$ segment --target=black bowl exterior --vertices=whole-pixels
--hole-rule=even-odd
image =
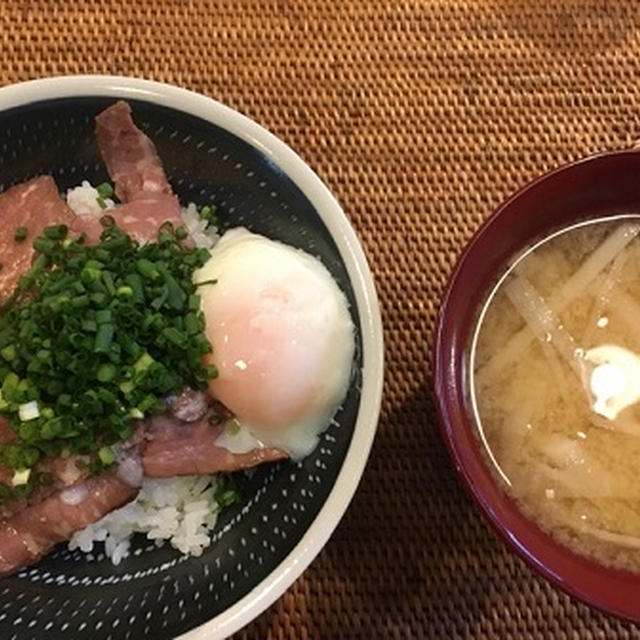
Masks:
[[[357,308],[345,266],[321,218],[299,188],[260,151],[220,127],[199,118],[149,102],[129,100],[137,124],[154,140],[171,184],[183,203],[215,204],[220,211],[224,229],[239,225],[302,249],[320,258],[347,296],[356,328],[356,359],[348,397],[313,453],[298,464],[290,461],[258,467],[244,482],[242,503],[223,512],[212,535],[212,543],[199,558],[187,557],[140,537],[134,540],[131,556],[115,568],[100,550],[88,556],[62,545],[38,564],[0,581],[0,638],[11,640],[56,637],[103,639],[171,638],[215,617],[259,585],[298,543],[318,513],[333,486],[349,446],[360,404],[361,346]],[[103,97],[81,97],[38,102],[0,113],[0,191],[39,174],[52,174],[62,192],[87,180],[95,185],[109,178],[97,150],[93,129],[94,115],[114,101]],[[0,220],[0,224],[13,225],[11,220]]]

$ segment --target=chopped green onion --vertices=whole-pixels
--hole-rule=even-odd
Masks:
[[[160,274],[155,264],[147,259],[142,258],[136,261],[136,267],[139,273],[146,278],[151,280],[155,280],[159,278]]]
[[[162,335],[168,340],[175,345],[179,346],[183,346],[187,343],[187,338],[185,334],[177,329],[173,327],[167,327],[162,330]]]
[[[207,379],[213,379],[217,378],[218,374],[218,370],[216,366],[211,364],[207,364],[209,365],[205,365],[205,375]]]
[[[96,375],[97,379],[101,382],[107,382],[113,380],[117,373],[117,368],[111,363],[106,363],[101,365],[97,370]]]
[[[204,389],[216,368],[201,361],[201,355],[210,352],[193,272],[204,264],[210,254],[206,251],[182,246],[168,224],[156,241],[141,246],[117,227],[111,216],[102,216],[103,231],[99,245],[85,246],[83,238],[71,238],[65,225],[48,226],[32,243],[37,253],[30,269],[20,278],[18,286],[0,312],[0,411],[9,421],[17,440],[10,444],[0,444],[0,461],[12,469],[29,469],[42,457],[80,454],[89,456],[89,468],[95,472],[106,466],[98,451],[132,435],[134,421],[164,408],[164,398],[188,388]],[[41,474],[32,473],[21,491],[26,495],[36,485]],[[0,484],[0,504],[8,497],[7,486]]]
[[[114,191],[112,185],[107,182],[103,182],[96,187],[96,190],[101,198],[109,198],[113,195]]]
[[[88,319],[84,319],[81,324],[81,327],[84,331],[89,332],[96,332],[97,330],[97,323],[93,320]]]
[[[211,205],[206,205],[201,208],[199,212],[199,217],[204,220],[207,221],[210,226],[218,226],[217,209],[212,203]]]
[[[101,292],[97,292],[90,295],[90,299],[95,305],[99,307],[103,306],[107,303],[108,299],[106,295]]]
[[[124,280],[127,284],[131,288],[133,297],[135,302],[138,303],[143,301],[145,296],[145,289],[144,284],[141,277],[136,273],[130,273],[125,276]]]
[[[18,405],[18,411],[19,419],[24,422],[36,419],[40,416],[38,405],[37,401],[32,401]]]
[[[98,326],[94,344],[94,352],[101,352],[106,353],[111,345],[115,331],[114,324],[106,323]]]
[[[133,294],[133,290],[130,286],[124,285],[125,286],[120,286],[116,291],[116,295],[121,297],[125,297],[130,296]]]
[[[115,460],[115,455],[113,451],[110,447],[101,447],[98,452],[98,456],[102,463],[106,466],[112,464]]]
[[[130,380],[126,380],[119,384],[119,387],[123,394],[130,394],[135,388],[135,384]]]
[[[111,309],[99,309],[95,315],[95,319],[98,324],[102,324],[113,321],[113,315]]]
[[[27,484],[31,473],[31,469],[27,468],[25,469],[16,469],[11,482],[14,487]]]
[[[33,245],[34,249],[42,253],[48,253],[52,251],[57,245],[55,241],[47,237],[39,237],[34,240]]]
[[[150,355],[149,353],[145,352],[139,358],[134,365],[134,371],[141,372],[147,370],[155,361]]]
[[[140,412],[144,413],[150,409],[155,406],[157,400],[155,396],[149,394],[143,398],[140,402],[137,407]]]
[[[222,491],[217,491],[215,495],[215,499],[218,504],[221,508],[227,507],[239,501],[240,497],[238,492],[234,489],[227,489]]]
[[[115,224],[115,220],[112,215],[105,214],[99,220],[102,227],[106,229],[112,228]],[[113,243],[111,243],[110,247],[114,247]],[[101,207],[104,208],[106,207]]]
[[[102,279],[105,286],[109,295],[113,296],[116,291],[112,274],[108,271],[102,271]]]
[[[44,229],[44,236],[49,239],[56,240],[62,240],[66,238],[68,233],[68,227],[63,224],[58,225],[53,225],[48,227]]]

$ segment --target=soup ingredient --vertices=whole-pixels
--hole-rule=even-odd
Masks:
[[[472,374],[471,393],[480,436],[494,470],[526,513],[575,551],[591,555],[603,563],[640,571],[640,485],[636,479],[640,460],[640,334],[637,323],[640,312],[640,279],[637,268],[640,250],[638,217],[622,220],[608,219],[575,225],[539,243],[519,258],[489,297],[480,320],[471,357]]]
[[[563,358],[578,376],[582,373],[580,358],[582,353],[572,336],[568,334],[564,327],[544,299],[525,276],[515,274],[504,286],[504,290],[509,299],[527,322],[527,326],[541,343],[552,343],[559,356]]]
[[[637,403],[640,399],[640,357],[627,349],[616,345],[603,344],[588,350],[584,354],[585,360],[593,365],[588,386],[594,398],[592,410],[610,420],[615,420],[621,411]]]
[[[73,224],[75,217],[61,198],[54,180],[49,176],[41,176],[10,188],[0,194],[0,217],[3,221],[4,231],[0,236],[0,258],[2,265],[0,272],[0,304],[7,299],[17,284],[19,277],[28,270],[35,256],[35,250],[32,245],[33,240],[40,235],[47,226],[54,224]],[[26,237],[22,243],[15,240],[15,231],[19,226],[25,229]]]
[[[85,480],[84,485],[87,495],[82,501],[76,504],[69,503],[68,495],[60,492],[22,510],[5,521],[0,529],[0,576],[12,574],[18,568],[35,562],[52,549],[55,544],[69,539],[74,532],[83,528],[128,501],[136,494],[137,490],[127,485],[112,474],[105,473]]]
[[[635,239],[640,231],[640,224],[634,223],[627,223],[618,226],[601,244],[593,248],[593,252],[585,257],[579,268],[559,284],[557,288],[549,293],[548,300],[548,307],[555,312],[561,312],[575,300],[598,278],[621,253],[628,244]],[[490,358],[487,363],[483,363],[483,376],[489,377],[497,373],[519,356],[522,349],[526,348],[533,338],[533,334],[526,327],[520,331],[509,337],[509,341]]]
[[[315,258],[301,251],[237,227],[224,234],[203,267],[194,272],[194,282],[200,283],[201,307],[206,319],[206,334],[214,349],[208,361],[216,367],[219,376],[208,385],[212,395],[225,405],[254,436],[253,447],[258,443],[284,450],[296,459],[307,455],[316,445],[319,432],[325,428],[345,396],[350,376],[354,347],[354,330],[345,297],[325,267]]]

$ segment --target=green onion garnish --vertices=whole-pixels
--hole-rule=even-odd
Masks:
[[[114,194],[113,188],[109,182],[103,182],[95,188],[101,198],[109,198]]]
[[[217,214],[217,208],[213,204],[202,206],[199,212],[199,217],[204,220],[208,222],[208,226],[218,226],[219,222]]]
[[[102,216],[104,230],[99,245],[86,247],[82,238],[69,237],[65,225],[49,226],[33,243],[37,255],[29,271],[21,276],[17,290],[0,310],[0,412],[7,417],[17,437],[13,443],[0,445],[0,462],[14,470],[30,469],[42,458],[78,454],[89,455],[91,471],[98,471],[113,462],[112,446],[132,434],[134,421],[163,408],[166,396],[189,387],[202,390],[216,373],[215,366],[204,364],[201,357],[212,350],[204,332],[205,324],[192,274],[208,260],[208,251],[181,246],[178,232],[167,227],[158,241],[141,246],[118,228],[111,216]],[[45,476],[34,471],[20,490],[26,496]],[[0,484],[0,502],[15,496],[17,488]]]
[[[115,455],[113,451],[110,447],[101,447],[98,452],[98,456],[101,462],[106,466],[112,464],[115,460]]]

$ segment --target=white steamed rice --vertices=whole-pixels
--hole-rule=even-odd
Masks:
[[[99,214],[106,210],[115,208],[115,203],[110,197],[103,200],[105,207],[101,207],[98,202],[99,195],[97,189],[92,186],[89,181],[85,180],[78,186],[67,191],[66,197],[67,203],[74,213],[81,215],[92,215]]]
[[[209,531],[213,528],[217,519],[219,507],[215,499],[216,476],[185,476],[175,478],[157,479],[145,478],[137,498],[123,507],[108,514],[97,522],[74,534],[69,543],[70,550],[78,548],[85,552],[92,552],[95,542],[104,542],[105,555],[116,565],[130,554],[130,537],[135,533],[141,533],[161,547],[165,540],[182,553],[199,556],[210,543]]]
[[[86,179],[81,185],[68,190],[66,196],[67,203],[73,212],[79,215],[95,215],[102,214],[108,210],[116,208],[116,203],[110,198],[103,199],[104,208],[98,204],[99,193]],[[181,207],[181,215],[184,225],[198,247],[209,249],[213,247],[219,238],[218,230],[213,226],[208,227],[208,223],[199,216],[196,203],[190,203],[185,207]]]
[[[93,551],[95,542],[104,542],[105,555],[116,565],[129,555],[131,536],[136,533],[144,534],[160,547],[167,541],[182,553],[199,556],[210,543],[209,531],[213,528],[217,519],[219,508],[214,496],[216,488],[216,476],[187,476],[162,479],[145,478],[141,489],[136,499],[75,534],[69,542],[69,549],[79,549],[88,553]],[[106,210],[98,204],[98,191],[87,181],[83,181],[81,185],[67,191],[66,197],[68,206],[78,215],[97,215],[116,206],[113,200],[105,198]],[[196,205],[192,203],[181,209],[181,216],[197,247],[211,248],[219,238],[216,228],[210,227],[199,217]]]
[[[200,218],[196,205],[193,203],[189,203],[188,206],[181,209],[181,216],[187,230],[193,239],[197,247],[210,249],[215,245],[219,238],[218,229],[213,226],[207,227],[207,221]]]

